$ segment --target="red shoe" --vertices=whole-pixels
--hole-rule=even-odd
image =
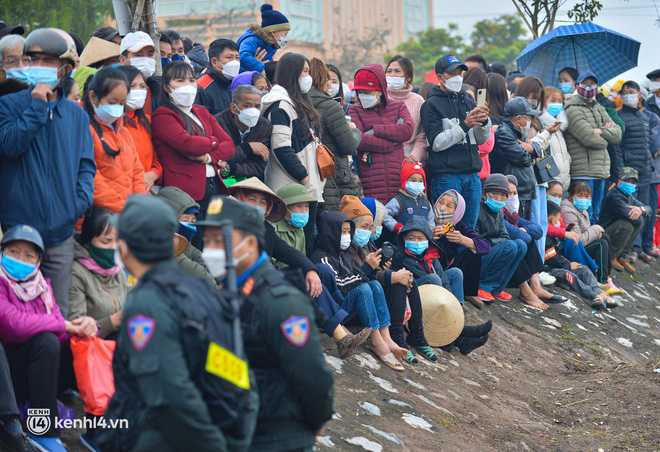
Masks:
[[[478,291],[478,298],[484,302],[487,303],[491,303],[494,301],[494,297],[488,292],[484,290],[480,289]]]
[[[512,296],[508,293],[504,291],[501,292],[497,294],[492,294],[493,297],[499,301],[503,302],[507,302],[511,300],[512,298]]]

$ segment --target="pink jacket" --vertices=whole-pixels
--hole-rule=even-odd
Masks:
[[[70,338],[65,332],[65,321],[55,301],[49,315],[43,300],[39,297],[30,302],[23,302],[14,293],[7,280],[0,278],[0,342],[9,349],[13,345],[18,345],[24,343],[37,334],[44,332],[51,332],[59,337],[60,342],[64,342]]]
[[[420,96],[412,92],[412,85],[400,90],[388,89],[388,95],[393,99],[403,101],[411,115],[415,125],[414,131],[410,140],[404,143],[404,148],[410,149],[410,153],[415,159],[418,162],[424,163],[428,157],[427,153],[428,145],[426,138],[425,132],[421,124],[420,109],[425,100]]]
[[[411,139],[414,129],[414,122],[404,102],[387,98],[385,93],[377,106],[369,109],[363,109],[359,102],[351,106],[348,114],[359,130],[363,132],[362,140],[358,148],[358,155],[359,169],[365,196],[375,198],[385,204],[399,191],[401,170],[404,157],[403,144]],[[381,86],[386,87],[386,78],[383,68],[376,64],[370,64],[360,69],[373,72],[378,79]],[[368,152],[371,156],[372,164],[363,163],[363,158]],[[364,133],[373,130],[373,135]],[[400,118],[402,123],[397,124]]]
[[[490,136],[488,140],[482,145],[478,146],[479,154],[483,164],[481,170],[478,174],[480,179],[482,180],[486,178],[490,175],[491,168],[490,166],[489,155],[494,148],[495,138],[494,134],[496,129],[493,127],[490,132]]]

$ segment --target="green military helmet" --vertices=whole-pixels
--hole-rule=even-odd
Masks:
[[[277,196],[281,198],[287,206],[299,203],[306,202],[317,202],[317,199],[310,195],[307,189],[303,185],[295,183],[292,183],[281,188],[276,192]]]
[[[265,230],[263,218],[259,210],[252,206],[239,201],[232,197],[223,196],[219,196],[211,199],[207,210],[205,219],[196,223],[197,226],[213,227],[220,227],[224,226],[227,220],[231,221],[234,228],[244,230],[255,235],[259,239],[264,240]]]
[[[623,167],[619,172],[619,176],[620,180],[624,181],[628,179],[634,179],[637,181],[639,181],[638,171],[630,167]]]

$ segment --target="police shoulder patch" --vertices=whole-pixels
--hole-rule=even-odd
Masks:
[[[287,340],[294,345],[300,347],[304,346],[308,339],[310,326],[308,317],[291,316],[280,325],[282,331]]]
[[[155,319],[143,316],[144,315],[137,315],[127,320],[127,327],[129,339],[136,350],[141,351],[147,346],[153,335],[155,328]]]
[[[412,207],[408,207],[407,209],[407,213],[411,215],[414,213],[414,209]]]

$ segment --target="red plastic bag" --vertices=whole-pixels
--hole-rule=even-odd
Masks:
[[[99,416],[105,414],[110,400],[115,391],[112,363],[116,342],[98,338],[84,339],[73,337],[70,342],[74,360],[73,364],[79,391],[83,400],[85,412]]]

